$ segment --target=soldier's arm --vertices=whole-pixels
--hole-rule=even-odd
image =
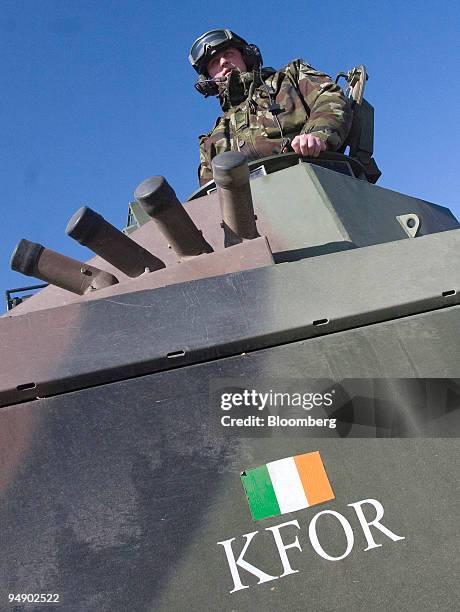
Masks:
[[[209,135],[203,135],[199,137],[200,139],[200,164],[198,170],[198,177],[200,185],[202,185],[206,183],[213,178],[211,162],[210,154],[207,151],[206,142]]]
[[[297,82],[298,89],[302,95],[309,112],[309,118],[301,130],[301,134],[312,134],[326,143],[329,150],[337,150],[345,140],[351,126],[352,114],[350,103],[343,93],[340,87],[333,82],[327,74],[317,71],[309,65],[300,60],[296,60],[289,65]]]

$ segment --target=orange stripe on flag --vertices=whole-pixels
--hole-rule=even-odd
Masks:
[[[318,451],[299,455],[294,457],[295,462],[301,481],[309,506],[321,503],[335,498],[319,452]]]

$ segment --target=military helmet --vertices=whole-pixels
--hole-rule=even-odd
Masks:
[[[262,64],[262,57],[259,48],[255,45],[247,43],[242,37],[227,29],[217,29],[206,32],[196,39],[191,48],[189,55],[189,60],[193,68],[201,75],[207,76],[206,66],[213,55],[228,47],[235,47],[241,50],[242,55],[248,70],[256,70],[260,68]]]

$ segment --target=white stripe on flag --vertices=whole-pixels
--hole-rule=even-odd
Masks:
[[[277,499],[281,513],[293,512],[308,507],[308,504],[299,474],[293,457],[287,458],[268,463],[267,467]]]

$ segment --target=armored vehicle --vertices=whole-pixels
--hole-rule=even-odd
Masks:
[[[460,389],[459,324],[460,225],[447,208],[377,186],[378,170],[372,158],[372,107],[362,99],[362,71],[347,75],[356,106],[350,153],[325,153],[315,160],[290,153],[248,163],[235,151],[214,158],[214,181],[197,190],[183,207],[164,177],[150,177],[136,189],[126,230],[120,232],[87,206],[76,211],[66,232],[97,254],[86,264],[23,239],[11,259],[14,268],[50,284],[0,318],[2,362],[0,384],[0,518],[2,609],[131,610],[452,610],[458,581],[455,575],[457,520],[454,490],[457,475]]]

